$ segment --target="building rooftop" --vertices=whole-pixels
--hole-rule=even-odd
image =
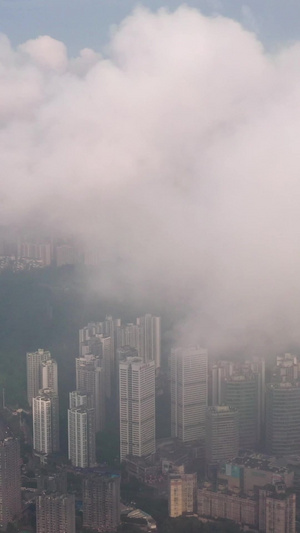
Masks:
[[[272,472],[278,474],[287,473],[291,471],[291,469],[277,462],[277,460],[273,457],[261,454],[244,454],[246,455],[236,457],[228,463],[234,464],[238,466],[242,466],[246,468]]]

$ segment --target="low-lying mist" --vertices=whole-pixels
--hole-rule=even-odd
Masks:
[[[1,224],[27,225],[75,236],[78,241],[99,250],[102,263],[99,274],[91,276],[91,290],[104,295],[148,302],[148,310],[171,308],[183,319],[173,333],[180,343],[199,341],[218,353],[267,354],[300,346],[300,70],[300,43],[296,43],[269,56],[255,35],[231,20],[221,17],[207,18],[195,9],[183,7],[172,13],[162,9],[154,14],[140,7],[115,30],[102,55],[86,48],[77,58],[69,58],[64,44],[45,35],[13,49],[5,35],[0,39],[0,112]]]

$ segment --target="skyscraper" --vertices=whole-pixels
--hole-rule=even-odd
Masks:
[[[74,466],[84,468],[95,466],[96,462],[95,451],[95,410],[88,407],[88,396],[75,391],[70,394],[70,408],[68,411],[68,456]]]
[[[70,494],[50,493],[45,493],[36,497],[36,512],[37,526],[36,533],[75,533],[75,496]]]
[[[54,359],[49,359],[41,363],[41,389],[52,389],[58,395],[58,377],[57,364]]]
[[[83,526],[97,531],[106,532],[116,531],[120,523],[120,477],[116,475],[94,473],[86,476],[83,481]]]
[[[88,355],[76,359],[76,386],[77,390],[90,395],[91,401],[90,407],[95,408],[95,426],[96,432],[104,430],[105,426],[106,411],[105,408],[105,380],[106,378],[104,369],[100,367],[100,362],[99,358],[93,355]]]
[[[99,357],[100,365],[105,371],[105,393],[107,398],[111,398],[111,389],[115,382],[116,367],[115,366],[115,331],[121,320],[113,320],[112,317],[106,317],[106,321],[102,322],[90,323],[79,331],[79,353],[81,357],[83,357],[89,354]]]
[[[173,437],[177,437],[183,442],[191,442],[198,439],[204,438],[205,432],[205,416],[207,404],[207,350],[197,347],[177,348],[173,349],[171,353],[170,363],[171,367],[171,431]]]
[[[237,456],[239,448],[239,418],[237,409],[226,406],[215,406],[213,407],[208,407],[206,413],[206,459],[208,463],[215,464],[223,460],[227,460]]]
[[[245,375],[236,375],[232,376],[225,381],[225,401],[226,405],[238,409],[239,417],[239,447],[242,449],[252,449],[256,447],[259,441],[260,433],[260,419],[259,396],[259,382],[256,375],[251,374],[247,374]]]
[[[261,357],[254,356],[246,360],[230,361],[221,360],[212,365],[209,372],[209,405],[223,405],[226,401],[226,382],[239,376],[245,376],[246,381],[255,379],[257,382],[257,398],[258,406],[257,415],[258,431],[257,440],[259,440],[264,430],[265,402],[265,360]]]
[[[156,369],[160,368],[161,364],[161,321],[160,317],[153,316],[150,314],[146,314],[145,316],[137,318],[135,323],[129,323],[121,326],[116,329],[116,349],[121,348],[124,346],[129,346],[136,349],[138,351],[138,355],[142,360],[144,362],[154,361]]]
[[[71,409],[77,407],[83,406],[88,407],[92,407],[92,399],[90,394],[86,392],[78,391],[80,390],[76,390],[69,393],[69,408]]]
[[[15,519],[21,512],[21,483],[20,460],[20,449],[18,440],[11,437],[0,440],[0,525],[1,529],[6,530],[7,524]]]
[[[292,384],[287,382],[280,383],[268,384],[266,390],[266,450],[268,454],[277,456],[288,455],[300,455],[300,388],[299,383]]]
[[[37,396],[40,389],[43,388],[42,386],[41,367],[42,363],[52,358],[49,351],[45,351],[44,349],[39,349],[35,352],[29,352],[26,354],[27,370],[27,399],[30,406],[32,406],[32,402],[33,398]]]
[[[138,326],[142,328],[143,355],[140,355],[145,362],[154,360],[156,369],[160,368],[161,364],[161,317],[152,316],[151,314],[146,314],[145,316],[137,318],[136,322]]]
[[[56,393],[50,389],[42,389],[37,397],[33,398],[33,447],[36,452],[47,455],[59,451],[59,406],[58,397]]]
[[[134,358],[128,357],[126,361],[122,361],[119,366],[119,384],[120,406],[120,457],[121,461],[128,455],[143,456],[147,456],[155,452],[155,362],[151,361],[145,364],[140,358]]]

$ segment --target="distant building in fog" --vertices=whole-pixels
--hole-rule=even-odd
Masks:
[[[205,416],[207,404],[207,350],[194,346],[196,347],[178,348],[172,349],[170,360],[171,374],[171,426],[172,436],[177,438],[183,442],[191,442],[205,437]]]
[[[287,382],[268,384],[266,390],[266,451],[271,455],[281,456],[284,455],[300,455],[300,383],[291,384]]]
[[[68,456],[73,466],[82,468],[93,467],[96,463],[95,440],[95,409],[88,407],[88,396],[81,393],[76,391],[70,393],[70,407],[68,411]]]
[[[258,445],[260,436],[260,421],[259,398],[259,383],[256,375],[250,374],[244,375],[234,375],[227,379],[224,384],[225,388],[225,404],[238,410],[239,416],[239,447],[242,449],[253,449]]]
[[[0,528],[6,531],[7,524],[19,516],[21,512],[21,482],[20,459],[20,449],[18,440],[14,438],[8,437],[0,441]]]
[[[216,406],[212,407],[208,407],[206,414],[206,432],[206,461],[213,464],[236,457],[239,449],[239,418],[237,409],[227,406]]]
[[[254,356],[245,360],[231,361],[221,360],[214,363],[209,370],[209,405],[223,405],[227,403],[226,398],[226,382],[239,376],[244,376],[246,380],[253,379],[257,380],[257,398],[258,406],[257,417],[258,431],[257,440],[259,441],[264,431],[265,403],[265,362],[264,358]]]
[[[56,263],[57,267],[60,267],[66,265],[73,265],[77,263],[77,254],[75,249],[73,245],[67,244],[60,244],[62,245],[57,245],[55,249],[56,259]]]
[[[276,364],[273,369],[272,376],[272,382],[278,383],[285,382],[292,383],[297,382],[300,378],[300,362],[297,357],[289,353],[285,353],[284,355],[276,357]]]
[[[250,527],[265,533],[295,533],[296,529],[296,499],[294,494],[287,490],[284,484],[275,482],[257,490],[256,493],[247,494],[239,493],[235,491],[225,490],[215,490],[215,488],[209,485],[198,490],[198,515],[213,519],[217,518],[231,520],[241,525]]]
[[[19,243],[18,248],[18,257],[26,259],[33,259],[38,260],[43,262],[43,266],[49,266],[52,261],[52,252],[50,243],[39,243],[24,241],[26,242]]]
[[[35,452],[47,455],[59,451],[59,403],[57,394],[50,389],[43,389],[38,393],[40,394],[33,399],[33,447]]]
[[[142,456],[147,456],[155,453],[155,362],[151,361],[145,364],[140,358],[133,358],[129,357],[124,361],[120,362],[119,369],[120,422],[120,460],[122,461],[127,455]]]
[[[49,359],[41,363],[41,389],[52,389],[58,395],[58,375],[57,364],[54,359]]]
[[[27,352],[26,356],[27,370],[27,399],[30,406],[32,406],[32,402],[33,398],[37,396],[39,391],[42,387],[42,373],[41,369],[44,362],[51,359],[51,355],[49,351],[45,351],[44,349],[39,349],[35,352]]]
[[[290,491],[288,491],[283,483],[278,482],[259,490],[259,531],[264,531],[267,533],[296,533],[296,495]]]
[[[49,494],[45,493],[36,497],[36,516],[37,522],[36,533],[75,533],[75,496],[70,494],[51,493]]]
[[[116,342],[117,348],[121,348],[124,346],[129,346],[136,349],[140,358],[145,362],[154,361],[156,369],[159,369],[161,365],[161,318],[147,313],[145,316],[137,318],[135,323],[129,323],[118,327],[116,331]]]
[[[76,358],[76,384],[77,390],[90,395],[90,403],[89,407],[93,407],[95,410],[95,425],[96,432],[104,430],[106,421],[105,400],[105,381],[106,377],[104,368],[100,367],[101,362],[99,357],[91,355],[87,355],[83,357]]]
[[[83,482],[83,526],[96,531],[107,532],[111,532],[116,531],[120,523],[120,477],[116,475],[93,473],[85,476]]]

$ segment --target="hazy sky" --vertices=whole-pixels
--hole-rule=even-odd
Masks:
[[[0,0],[0,30],[8,35],[13,43],[17,45],[26,40],[47,34],[66,43],[71,54],[77,54],[81,48],[91,47],[98,51],[107,41],[111,26],[120,22],[137,5],[144,5],[154,10],[162,6],[167,6],[172,10],[183,3],[201,10],[206,14],[213,14],[218,13],[235,19],[243,23],[247,27],[257,32],[260,37],[267,45],[272,47],[287,41],[298,39],[300,35],[300,0],[188,0],[184,2],[177,0],[146,0],[139,2],[132,0]]]
[[[237,1],[206,3],[204,13],[188,6],[171,11],[140,8],[130,15],[133,3],[123,0],[42,1],[9,0],[0,2],[2,36],[0,40],[0,224],[33,221],[39,228],[42,223],[89,238],[92,247],[98,247],[103,261],[115,266],[105,279],[100,275],[94,287],[110,293],[158,294],[165,301],[189,313],[187,329],[210,345],[225,347],[248,345],[255,351],[266,345],[277,351],[300,341],[300,148],[300,43],[295,26],[299,21],[299,1],[253,0],[248,6]],[[229,18],[205,16],[214,10],[242,19],[246,27]],[[108,27],[122,18],[121,22],[108,39]]]

